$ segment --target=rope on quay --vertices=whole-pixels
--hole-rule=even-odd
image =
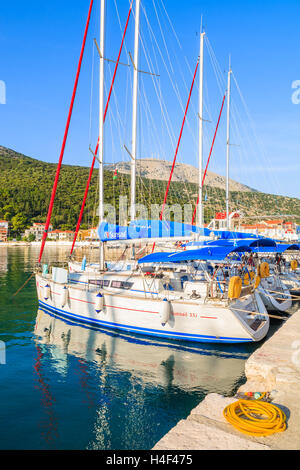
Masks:
[[[286,420],[286,416],[280,408],[268,402],[262,401],[262,399],[265,395],[264,393],[260,398],[255,400],[245,399],[241,399],[226,407],[223,412],[225,418],[234,428],[243,433],[250,436],[263,437],[278,433],[283,432],[287,429]]]

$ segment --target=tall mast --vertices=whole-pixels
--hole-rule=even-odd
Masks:
[[[229,61],[228,84],[228,88],[227,93],[228,91],[227,112],[227,151],[226,174],[226,222],[227,230],[229,230],[229,176],[230,154],[230,116],[231,94],[231,76],[232,72],[231,65],[231,61],[229,57]]]
[[[203,180],[203,83],[204,61],[204,39],[205,33],[201,31],[200,40],[200,71],[199,94],[199,200],[198,223],[198,227],[203,227],[204,220],[203,213],[203,186],[202,188]]]
[[[99,47],[100,51],[100,74],[99,105],[99,224],[104,222],[104,153],[104,144],[103,140],[104,134],[104,123],[103,119],[104,111],[104,66],[105,34],[105,0],[101,0],[100,28],[100,43]],[[104,243],[100,241],[100,270],[104,270],[105,263],[104,262]]]
[[[136,161],[137,139],[137,109],[138,87],[138,81],[139,51],[139,36],[140,14],[140,0],[136,0],[135,17],[135,34],[134,67],[133,90],[133,106],[132,129],[132,146],[131,155],[132,159],[131,164],[131,220],[134,220],[136,216]]]

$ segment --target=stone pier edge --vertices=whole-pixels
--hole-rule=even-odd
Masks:
[[[166,451],[189,450],[300,450],[300,310],[298,310],[271,336],[249,357],[245,364],[246,383],[239,388],[237,392],[272,392],[273,402],[283,410],[287,417],[288,426],[285,432],[262,438],[254,438],[241,433],[233,428],[223,417],[223,411],[226,406],[237,399],[232,397],[225,397],[218,394],[210,394],[193,410],[186,420],[182,420],[159,441],[153,449]]]

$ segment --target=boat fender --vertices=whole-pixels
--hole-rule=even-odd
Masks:
[[[259,275],[262,279],[265,278],[269,277],[270,273],[270,271],[269,264],[267,262],[263,262],[259,267],[258,273]]]
[[[166,299],[165,299],[161,302],[160,309],[160,318],[162,326],[165,326],[168,322],[170,318],[171,314],[171,306],[170,302]]]
[[[242,286],[242,280],[239,276],[235,276],[230,279],[230,281],[228,291],[228,298],[232,300],[233,299],[237,299],[241,296]]]
[[[48,264],[44,264],[43,267],[43,276],[47,276],[49,273],[49,269]]]
[[[257,275],[255,279],[255,286],[254,286],[256,290],[259,286],[261,281],[261,279],[259,275]]]
[[[85,255],[82,261],[81,270],[81,271],[85,271],[86,270],[86,266],[87,262],[86,256]]]
[[[104,298],[100,291],[96,296],[95,309],[96,313],[101,313],[103,311],[104,307]]]
[[[298,266],[298,264],[297,260],[292,260],[291,263],[291,268],[293,271],[297,270]]]
[[[51,289],[49,284],[46,284],[43,289],[44,300],[46,300],[46,301],[50,298],[51,294]]]
[[[63,307],[67,304],[68,298],[68,294],[69,292],[67,287],[65,286],[64,286],[62,291],[61,298],[61,306]]]

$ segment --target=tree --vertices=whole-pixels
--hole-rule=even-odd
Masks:
[[[11,221],[12,225],[12,231],[15,233],[20,233],[26,229],[27,225],[27,218],[22,214],[18,213],[13,217]]]

